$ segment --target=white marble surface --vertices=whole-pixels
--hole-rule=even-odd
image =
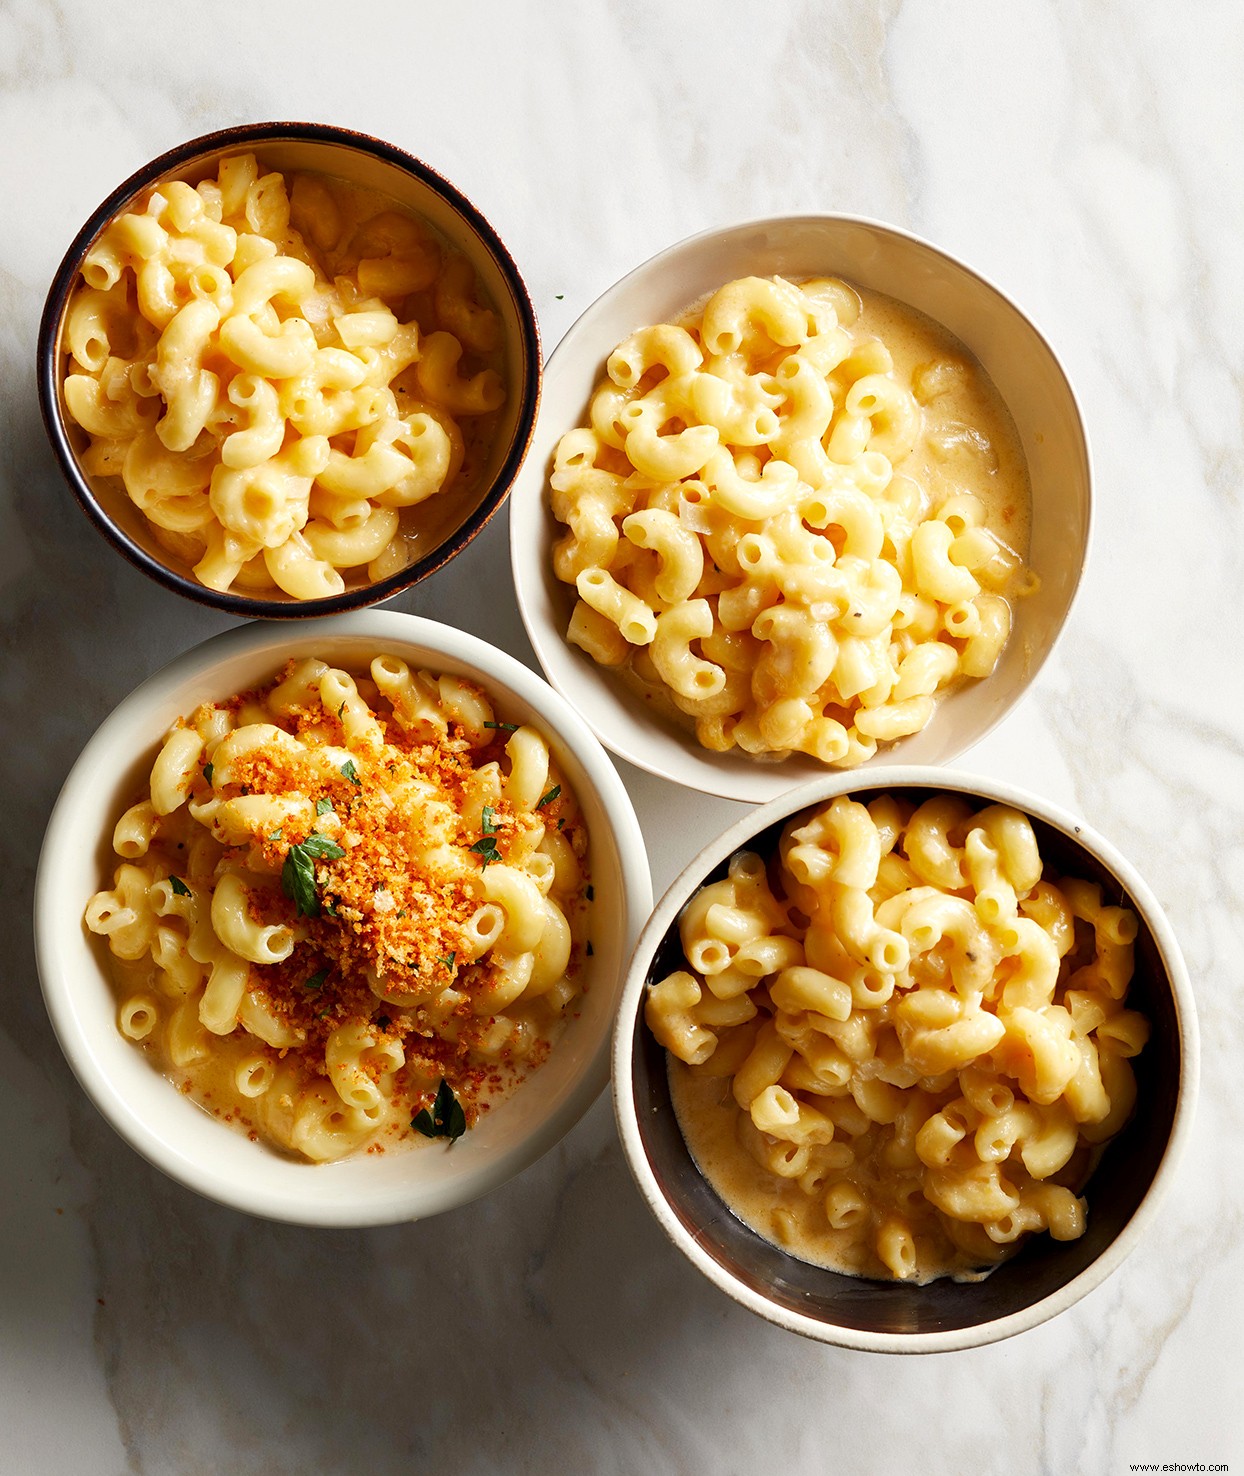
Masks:
[[[8,0],[0,4],[0,583],[4,598],[5,938],[0,1023],[0,1474],[119,1473],[730,1472],[1124,1473],[1137,1461],[1226,1462],[1244,1471],[1244,1209],[1241,940],[1244,797],[1243,410],[1244,12],[1234,0],[1179,7],[1160,0],[812,0],[792,4],[389,0],[180,6]],[[116,700],[166,658],[228,623],[162,591],[113,557],[71,504],[39,427],[32,377],[36,321],[53,267],[86,214],[123,175],[164,148],[219,125],[271,117],[310,118],[367,129],[410,149],[452,177],[490,215],[526,272],[550,348],[584,305],[632,265],[687,233],[754,214],[834,207],[895,220],[960,253],[1015,294],[1061,348],[1082,397],[1097,454],[1098,515],[1092,566],[1060,651],[1025,704],[969,761],[1081,811],[1140,863],[1180,933],[1199,1000],[1206,1059],[1197,1131],[1173,1195],[1145,1244],[1107,1285],[1055,1322],[999,1347],[920,1360],[854,1355],[782,1335],[721,1297],[664,1242],[630,1184],[605,1101],[538,1167],[483,1203],[421,1226],[325,1234],[262,1224],[202,1202],[152,1171],[113,1135],[77,1089],[53,1041],[35,982],[28,912],[38,840],[57,789],[80,745]],[[454,620],[528,657],[509,591],[503,518],[451,568],[396,606]],[[652,846],[657,890],[736,810],[626,772]]]

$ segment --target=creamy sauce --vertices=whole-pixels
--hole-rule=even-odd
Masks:
[[[823,1193],[807,1194],[797,1181],[778,1178],[754,1160],[739,1140],[739,1127],[746,1119],[731,1095],[731,1077],[710,1076],[691,1068],[667,1052],[667,1067],[673,1105],[682,1135],[698,1169],[728,1209],[755,1233],[801,1260],[843,1274],[890,1281],[895,1279],[873,1250],[876,1226],[890,1213],[900,1216],[913,1231],[917,1263],[908,1283],[917,1285],[946,1275],[957,1281],[977,1281],[1018,1246],[995,1246],[978,1226],[951,1223],[919,1194],[919,1171],[902,1172],[876,1160],[869,1151],[868,1133],[853,1141],[858,1161],[851,1174],[874,1202],[867,1219],[848,1229],[836,1230],[827,1222]],[[956,1245],[948,1229],[963,1243]]]
[[[1026,558],[1030,544],[1031,498],[1027,464],[1012,417],[991,379],[962,342],[927,315],[891,297],[856,288],[863,309],[852,330],[857,342],[878,337],[893,357],[895,378],[902,384],[915,385],[918,400],[921,396],[917,373],[926,366],[946,365],[953,371],[943,376],[944,389],[923,403],[923,429],[911,454],[895,466],[895,474],[912,478],[923,487],[932,507],[956,492],[971,493],[983,503],[985,526],[1021,558]]]
[[[107,954],[106,962],[119,1002],[141,995],[156,1004],[160,1016],[149,1036],[135,1043],[153,1068],[205,1112],[256,1142],[264,1140],[272,1151],[300,1162],[306,1160],[288,1142],[296,1096],[308,1087],[324,1083],[299,1050],[276,1052],[241,1027],[226,1035],[207,1035],[197,1020],[198,995],[192,996],[183,1014],[178,1015],[179,1000],[170,1000],[159,969],[149,957],[130,962]],[[441,1072],[411,1058],[400,1071],[393,1106],[373,1135],[351,1144],[346,1153],[377,1154],[394,1150],[427,1149],[429,1140],[409,1130],[414,1109],[436,1092]],[[509,1096],[547,1057],[565,1029],[565,1019],[534,1008],[526,1012],[511,1008],[509,1018],[528,1018],[537,1041],[527,1059],[492,1062],[473,1089],[473,1108],[481,1117]],[[275,1086],[260,1099],[246,1099],[237,1088],[238,1069],[258,1058],[282,1067]],[[195,1059],[181,1066],[174,1063],[174,1054],[198,1053]]]

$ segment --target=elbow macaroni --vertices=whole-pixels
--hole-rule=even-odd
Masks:
[[[107,939],[119,996],[118,1027],[206,1107],[284,1149],[318,1161],[411,1136],[412,1118],[446,1080],[472,1123],[547,1054],[581,985],[589,897],[588,838],[575,801],[537,728],[498,722],[487,693],[460,679],[417,670],[385,653],[357,676],[312,658],[292,662],[262,691],[201,707],[168,733],[151,769],[149,794],[124,812],[113,831],[116,875],[86,906],[86,926]]]
[[[773,756],[803,751],[830,765],[855,765],[931,721],[938,695],[960,678],[988,676],[1011,633],[1011,598],[1036,587],[1035,576],[1020,577],[1028,511],[1027,473],[1013,425],[993,387],[951,338],[914,311],[828,279],[802,283],[750,278],[727,284],[680,324],[642,328],[614,351],[591,403],[588,425],[566,433],[556,450],[551,481],[553,513],[567,529],[552,553],[556,576],[577,590],[566,638],[600,664],[618,668],[694,727],[704,747]]]
[[[88,475],[118,477],[163,546],[210,589],[279,590],[299,600],[340,594],[352,569],[373,581],[401,569],[451,526],[458,500],[442,494],[465,489],[482,464],[503,399],[498,315],[479,301],[474,273],[465,258],[444,250],[424,222],[341,180],[267,172],[249,153],[222,161],[217,180],[164,182],[109,226],[87,253],[66,314],[64,400],[68,413],[91,438],[81,460]]]
[[[1086,1203],[1079,1194],[1102,1146],[1124,1126],[1136,1097],[1131,1061],[1148,1040],[1149,1021],[1126,1004],[1138,921],[1129,909],[1106,902],[1098,885],[1049,873],[1028,817],[1000,804],[976,812],[959,796],[937,795],[917,805],[883,794],[863,803],[844,796],[786,823],[772,875],[759,856],[739,852],[724,879],[699,890],[678,923],[687,966],[650,985],[645,1008],[647,1026],[668,1052],[674,1107],[689,1150],[720,1195],[753,1228],[804,1259],[857,1275],[925,1281],[944,1274],[974,1280],[1037,1229],[1068,1240],[1085,1232]]]

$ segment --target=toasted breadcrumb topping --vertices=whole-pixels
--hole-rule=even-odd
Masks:
[[[297,1061],[307,1080],[328,1075],[324,1047],[334,1029],[365,1023],[375,1046],[400,1040],[406,1057],[392,1100],[413,1114],[431,1102],[442,1076],[455,1091],[472,1125],[489,1106],[488,1099],[545,1059],[550,1047],[544,1033],[518,1051],[503,1047],[498,1059],[482,1060],[475,1050],[498,1017],[476,1011],[475,1004],[495,981],[496,968],[487,955],[471,963],[465,929],[484,899],[480,878],[491,857],[474,849],[482,835],[467,825],[472,775],[487,763],[507,765],[504,728],[492,728],[486,746],[475,746],[455,723],[440,737],[402,728],[368,680],[358,679],[359,691],[375,712],[381,743],[350,742],[342,715],[316,700],[276,718],[266,711],[262,717],[300,740],[301,749],[275,743],[240,754],[218,796],[263,795],[308,801],[296,817],[227,850],[223,863],[261,874],[280,875],[295,850],[317,834],[344,854],[311,857],[319,915],[301,916],[293,900],[276,887],[251,889],[253,920],[292,927],[299,942],[281,963],[250,966],[249,991],[295,1034],[298,1044],[278,1054]],[[491,807],[492,859],[504,862],[519,844],[530,850],[545,828],[561,832],[581,860],[587,854],[587,834],[565,786],[537,812],[516,812],[502,799]],[[241,694],[225,704],[243,725],[270,688]],[[576,940],[566,976],[579,974],[584,951]],[[347,750],[350,762],[329,763]],[[192,727],[210,708],[190,717]],[[203,800],[213,793],[203,779]],[[575,906],[587,909],[581,892]]]

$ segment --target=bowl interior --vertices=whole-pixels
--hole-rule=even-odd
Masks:
[[[925,730],[882,750],[865,768],[948,762],[986,734],[1014,706],[1047,657],[1066,618],[1084,563],[1089,529],[1090,473],[1087,443],[1072,389],[1047,342],[1011,302],[983,279],[930,244],[875,222],[823,215],[762,221],[691,238],[641,266],[599,299],[566,335],[547,365],[539,422],[511,510],[512,549],[520,602],[532,643],[551,682],[572,699],[604,744],[642,768],[707,792],[741,800],[764,801],[825,773],[824,765],[798,754],[778,764],[758,763],[737,751],[712,755],[699,747],[692,733],[655,716],[613,676],[564,639],[574,596],[552,573],[551,548],[559,530],[549,506],[546,482],[559,436],[584,422],[589,400],[613,348],[640,325],[673,320],[688,306],[736,276],[777,274],[796,279],[829,273],[910,304],[950,330],[980,361],[1012,413],[1028,463],[1033,502],[1030,562],[1042,582],[1036,594],[1014,603],[1014,633],[992,677],[948,694]]]
[[[532,1162],[573,1124],[606,1084],[608,1041],[626,960],[652,899],[641,837],[612,765],[568,714],[550,713],[544,683],[508,658],[494,658],[514,669],[508,676],[482,674],[472,661],[439,651],[438,626],[398,613],[370,612],[319,623],[315,630],[273,643],[270,627],[253,626],[221,635],[160,673],[118,708],[86,747],[57,804],[41,858],[36,900],[36,934],[41,982],[62,1048],[87,1091],[125,1138],[161,1169],[213,1198],[270,1217],[306,1223],[353,1225],[413,1219],[467,1202]],[[507,720],[538,724],[582,805],[591,837],[590,862],[596,893],[582,1002],[546,1062],[451,1149],[423,1144],[316,1166],[297,1161],[222,1124],[174,1089],[117,1030],[117,1002],[107,976],[108,949],[82,923],[85,902],[117,865],[108,841],[116,816],[138,795],[166,727],[202,700],[225,697],[269,678],[291,657],[313,654],[358,668],[382,650],[415,664],[471,678],[487,688]],[[446,631],[466,649],[481,643]]]
[[[540,372],[539,349],[534,313],[512,260],[485,220],[454,188],[427,167],[374,140],[263,134],[249,128],[213,136],[211,147],[178,149],[175,164],[145,172],[101,214],[97,212],[63,265],[52,292],[59,295],[50,343],[52,383],[45,388],[45,401],[54,418],[54,439],[63,458],[70,457],[79,490],[130,547],[123,549],[150,572],[150,564],[168,571],[197,599],[254,614],[309,613],[358,605],[360,592],[379,599],[422,578],[468,542],[503,501],[526,450],[535,417]],[[300,171],[319,172],[389,197],[423,217],[445,241],[471,261],[484,295],[502,319],[506,401],[497,414],[489,450],[475,476],[451,495],[425,503],[415,562],[374,586],[368,582],[365,567],[342,571],[347,593],[326,600],[298,601],[278,589],[250,596],[240,590],[221,597],[199,585],[190,567],[163,547],[117,480],[87,476],[76,459],[89,439],[66,412],[61,386],[64,360],[62,341],[70,291],[78,284],[77,264],[112,218],[126,210],[137,197],[162,180],[183,179],[193,184],[216,174],[222,158],[254,151],[262,165],[287,174]]]
[[[923,1286],[862,1280],[803,1263],[760,1237],[728,1210],[699,1172],[683,1140],[671,1103],[665,1053],[643,1023],[641,1007],[626,1027],[632,1032],[632,1091],[642,1148],[663,1197],[682,1228],[730,1279],[778,1307],[819,1324],[832,1342],[834,1331],[888,1335],[947,1333],[978,1327],[1020,1313],[1058,1292],[1101,1256],[1131,1220],[1154,1179],[1171,1138],[1182,1081],[1179,1021],[1166,965],[1144,913],[1137,908],[1140,925],[1128,1005],[1145,1013],[1154,1028],[1149,1043],[1133,1062],[1138,1082],[1137,1110],[1130,1122],[1106,1149],[1085,1191],[1089,1206],[1087,1232],[1078,1240],[1060,1243],[1045,1235],[1032,1236],[1020,1251],[977,1284],[938,1280]],[[1104,898],[1136,907],[1116,875],[1067,832],[1033,817],[1043,858],[1058,871],[1101,883]],[[684,966],[676,922],[660,939],[644,984]],[[747,847],[770,855],[776,848],[786,816],[760,832]],[[916,804],[943,790],[878,783]],[[702,879],[710,883],[726,874],[728,856]]]

